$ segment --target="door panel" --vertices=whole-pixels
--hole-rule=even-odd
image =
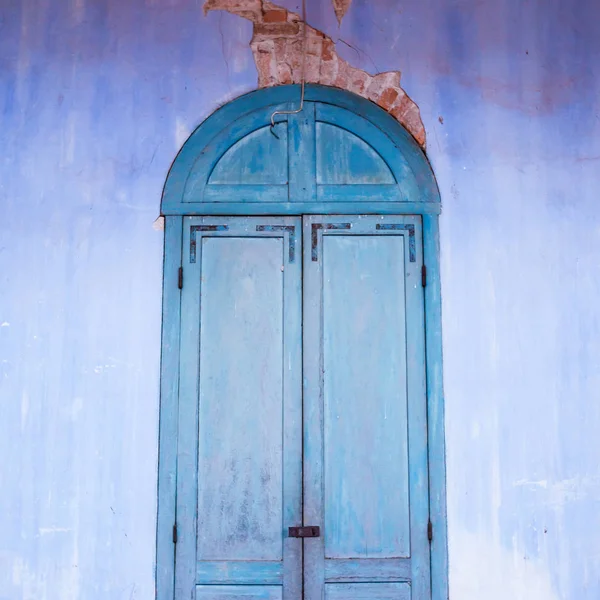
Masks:
[[[325,600],[411,600],[411,589],[409,583],[397,583],[377,584],[361,583],[357,584],[352,583],[348,584],[327,584],[325,587]]]
[[[251,596],[299,598],[301,591],[301,541],[285,537],[286,528],[301,522],[301,332],[300,264],[293,251],[300,235],[300,220],[291,218],[189,218],[184,220],[184,286],[182,296],[182,362],[180,403],[177,518],[180,534],[176,549],[176,588],[180,598],[201,597],[235,598]]]
[[[202,239],[201,266],[203,284],[200,333],[199,442],[198,481],[211,483],[198,486],[198,560],[282,561],[282,539],[281,532],[283,501],[282,443],[283,419],[282,385],[283,273],[281,269],[283,252],[283,238],[241,238],[207,237]]]
[[[211,586],[206,586],[202,585],[196,587],[196,600],[282,600],[282,590],[281,586],[266,586],[266,587],[250,585],[251,586],[231,586],[227,585]]]
[[[304,486],[304,524],[321,526],[323,537],[305,540],[305,599],[319,600],[324,596],[342,598],[409,598],[411,591],[417,600],[429,598],[429,573],[426,411],[424,357],[423,302],[420,274],[422,261],[420,220],[412,217],[305,217],[304,222]]]
[[[404,244],[402,236],[325,235],[322,241],[323,297],[324,433],[324,500],[325,558],[373,558],[408,557],[410,538],[408,499],[407,408],[405,363]]]

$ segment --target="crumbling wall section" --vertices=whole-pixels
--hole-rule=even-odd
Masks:
[[[265,0],[206,0],[204,7],[205,13],[211,10],[223,10],[247,19],[253,23],[253,36],[250,44],[258,73],[258,86],[262,88],[301,82],[304,44],[303,22],[300,15]],[[322,32],[308,25],[306,32],[305,81],[340,88],[353,92],[374,102],[398,120],[413,136],[421,146],[425,147],[425,131],[418,106],[412,101],[400,85],[401,74],[398,70],[372,75],[351,65],[337,54],[334,41]]]

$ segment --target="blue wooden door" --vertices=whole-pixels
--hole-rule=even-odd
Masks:
[[[304,523],[321,527],[321,537],[304,540],[304,597],[308,600],[428,600],[430,596],[430,569],[428,527],[429,512],[423,299],[421,274],[422,252],[420,219],[416,217],[339,215],[304,217],[303,359],[304,371]]]
[[[333,216],[283,217],[191,217],[184,219],[184,284],[182,296],[181,360],[177,481],[176,599],[354,600],[429,600],[428,481],[423,312],[421,225],[417,216]],[[289,527],[319,525],[320,537],[289,538]]]
[[[210,599],[228,600],[257,598],[263,600],[300,599],[302,584],[302,540],[287,538],[287,528],[301,523],[302,440],[301,366],[301,222],[299,218],[188,217],[184,219],[183,252],[183,274],[177,476],[177,537],[175,563],[175,596],[177,600]]]
[[[298,89],[285,86],[254,92],[217,111],[191,135],[173,164],[163,194],[162,210],[167,220],[161,409],[161,458],[159,466],[158,593],[159,600],[302,600],[444,600],[447,596],[443,420],[437,220],[439,193],[424,153],[392,117],[367,101],[333,88],[308,85],[302,112],[291,114],[281,112],[297,107]],[[288,537],[288,527],[319,526],[320,537]],[[432,281],[423,289],[423,251]],[[180,259],[182,267],[181,293],[176,286]],[[424,298],[427,306],[427,329],[424,324]]]

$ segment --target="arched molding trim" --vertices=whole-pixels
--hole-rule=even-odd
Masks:
[[[300,90],[297,84],[253,91],[218,109],[195,130],[182,147],[169,172],[163,192],[161,210],[163,215],[256,214],[303,214],[335,212],[358,213],[436,213],[440,211],[440,197],[434,174],[422,149],[398,121],[372,102],[345,90],[319,85],[307,85],[304,111],[296,115],[278,115],[275,128],[271,131],[270,120],[273,111],[296,108]],[[352,162],[350,169],[335,170],[336,161],[322,160],[331,154]],[[357,172],[356,181],[339,174]]]

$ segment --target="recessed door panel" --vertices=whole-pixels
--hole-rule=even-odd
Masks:
[[[351,583],[349,584],[327,584],[325,587],[325,600],[411,600],[411,589],[409,583],[397,583],[379,584],[361,583],[355,584]]]
[[[269,586],[265,587],[257,586],[205,586],[203,585],[196,588],[196,600],[282,600],[282,590],[281,586]]]
[[[202,290],[200,329],[199,426],[198,491],[198,560],[282,560],[283,464],[282,456],[283,408],[282,382],[283,378],[283,273],[281,269],[284,247],[283,238],[203,237],[201,254]]]
[[[322,241],[323,299],[324,508],[325,558],[385,558],[410,556],[405,314],[404,265],[404,236],[325,235]]]

